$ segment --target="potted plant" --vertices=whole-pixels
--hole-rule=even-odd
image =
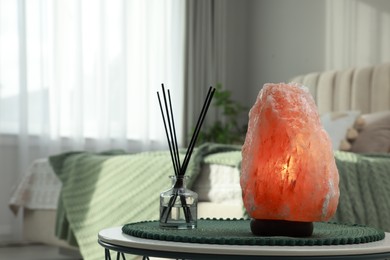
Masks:
[[[247,107],[243,106],[238,102],[232,99],[231,91],[227,90],[223,90],[221,84],[217,84],[212,104],[217,110],[217,111],[222,116],[211,124],[205,125],[201,131],[200,130],[198,141],[199,143],[210,142],[228,144],[243,144],[245,137],[247,125],[243,126],[239,124],[239,118],[243,113],[247,111]]]

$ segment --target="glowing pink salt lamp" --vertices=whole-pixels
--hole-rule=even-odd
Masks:
[[[281,83],[279,84],[265,84],[260,92],[254,105],[250,111],[248,129],[242,151],[242,170],[240,184],[241,184],[244,206],[252,219],[251,226],[252,232],[257,235],[274,235],[311,236],[313,229],[312,222],[329,220],[334,214],[338,205],[339,193],[339,178],[333,154],[331,142],[321,124],[315,103],[307,88],[294,83],[287,84]]]

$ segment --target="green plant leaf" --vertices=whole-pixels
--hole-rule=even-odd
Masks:
[[[247,111],[247,108],[236,101],[233,100],[231,96],[232,96],[230,90],[222,90],[222,86],[219,82],[216,86],[216,90],[214,94],[213,103],[212,105],[220,112],[223,118],[223,124],[221,120],[217,120],[210,125],[203,128],[200,132],[198,138],[198,143],[210,142],[214,142],[228,144],[238,144],[242,143],[245,137],[247,126],[239,126],[237,119],[243,112]]]

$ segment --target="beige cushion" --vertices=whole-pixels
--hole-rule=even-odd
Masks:
[[[353,126],[351,127],[347,130],[346,136],[346,140],[351,141],[352,141],[356,140],[359,134],[359,133]]]
[[[363,153],[388,153],[390,150],[390,111],[382,111],[380,112],[372,113],[363,115],[358,118],[359,122],[354,123],[359,126],[359,134],[355,141],[352,144],[350,152]]]
[[[350,151],[352,146],[352,144],[347,140],[342,140],[340,146],[339,150],[340,149],[342,151]]]

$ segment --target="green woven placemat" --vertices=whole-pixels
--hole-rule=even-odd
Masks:
[[[149,221],[125,224],[121,230],[126,234],[141,238],[169,241],[193,243],[212,244],[241,245],[298,246],[315,245],[330,245],[355,244],[372,242],[384,239],[385,233],[379,229],[358,225],[353,225],[333,223],[321,223],[323,222],[314,223],[314,230],[312,236],[306,238],[284,237],[268,237],[254,236],[250,230],[250,220],[238,219],[199,219],[197,229],[187,230],[181,230],[165,229],[159,228],[159,221]]]

